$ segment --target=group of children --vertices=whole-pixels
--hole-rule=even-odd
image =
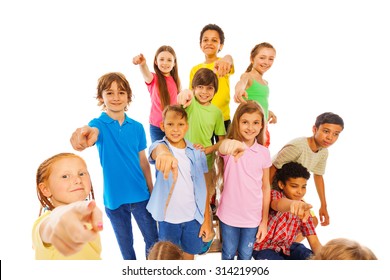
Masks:
[[[270,43],[262,43],[255,46],[250,54],[250,65],[235,87],[234,100],[240,103],[230,121],[230,75],[235,72],[231,55],[218,56],[224,45],[224,32],[216,24],[207,24],[200,33],[200,47],[205,56],[205,61],[191,69],[189,89],[182,90],[175,51],[169,46],[161,46],[156,52],[153,63],[154,72],[150,71],[142,53],[133,58],[133,63],[139,67],[150,95],[149,131],[152,144],[148,150],[144,126],[125,114],[132,99],[132,91],[124,75],[116,72],[103,75],[98,82],[96,98],[103,111],[100,116],[74,131],[70,140],[72,147],[78,152],[95,145],[99,153],[104,182],[103,194],[105,211],[112,225],[123,259],[136,260],[133,242],[132,215],[137,223],[145,242],[145,255],[147,259],[153,245],[168,241],[180,248],[177,255],[182,259],[194,259],[195,255],[207,253],[215,234],[211,223],[214,215],[219,218],[222,237],[222,260],[236,259],[308,259],[319,253],[322,247],[315,233],[316,218],[310,211],[311,205],[303,201],[311,171],[321,203],[319,218],[322,225],[329,225],[323,179],[329,147],[336,141],[344,126],[343,120],[334,113],[321,113],[313,127],[313,136],[295,139],[287,144],[272,160],[268,148],[271,138],[266,126],[277,121],[276,115],[268,109],[269,87],[262,75],[272,66],[276,52]],[[102,214],[94,202],[92,185],[85,162],[75,154],[58,154],[42,163],[37,172],[37,193],[44,212],[33,225],[33,244],[37,259],[99,259],[101,250],[99,231],[103,229]],[[301,236],[307,238],[312,250],[299,243]],[[152,178],[150,164],[156,165],[156,177]]]

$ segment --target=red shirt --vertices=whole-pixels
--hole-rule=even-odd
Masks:
[[[279,252],[282,250],[285,255],[290,255],[290,247],[300,230],[304,236],[315,235],[315,228],[312,217],[310,216],[307,222],[303,223],[301,219],[289,212],[284,212],[284,213],[271,209],[269,216],[267,234],[264,240],[260,243],[256,242],[254,246],[254,250],[258,250],[271,249]],[[280,199],[284,196],[282,192],[274,190],[271,190],[271,201]]]

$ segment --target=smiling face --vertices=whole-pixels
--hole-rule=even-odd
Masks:
[[[179,148],[185,148],[186,144],[184,138],[189,126],[186,117],[182,114],[176,111],[171,110],[166,112],[163,123],[161,124],[161,128],[165,133],[166,137],[172,146]]]
[[[129,102],[128,96],[127,92],[123,89],[119,87],[116,81],[112,82],[109,88],[103,90],[102,95],[99,99],[105,106],[108,115],[119,113],[124,113],[125,109],[127,106]]]
[[[282,190],[286,197],[292,200],[297,200],[301,201],[306,193],[307,179],[306,179],[302,177],[297,177],[299,178],[291,178],[287,179],[285,184],[284,184],[280,181],[278,181],[278,185],[281,190],[282,188]]]
[[[219,34],[216,30],[208,30],[203,33],[203,34],[200,45],[202,51],[206,56],[207,57],[211,58],[215,58],[217,57],[217,53],[222,50],[223,46],[223,44],[221,44],[221,42]]]
[[[194,93],[197,100],[201,105],[206,105],[210,104],[211,101],[214,96],[215,92],[215,89],[213,85],[197,85],[194,89]]]
[[[252,58],[251,57],[251,62],[253,65],[253,69],[254,69],[261,74],[263,74],[271,68],[273,64],[276,54],[275,50],[273,48],[261,47],[256,55]]]
[[[241,136],[244,143],[249,147],[253,145],[255,141],[255,139],[259,134],[263,126],[262,121],[262,116],[259,112],[256,112],[252,113],[244,113],[241,117],[239,121],[239,132]]]
[[[77,157],[70,157],[64,158],[58,160],[51,165],[51,172],[47,180],[46,180],[38,185],[43,195],[49,198],[54,207],[55,207],[86,199],[91,191],[91,180],[85,162],[81,159]]]
[[[164,76],[170,76],[170,73],[175,65],[175,59],[174,55],[167,51],[161,51],[157,56],[155,62],[158,68]]]

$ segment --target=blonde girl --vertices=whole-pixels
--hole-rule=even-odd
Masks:
[[[222,237],[222,260],[233,260],[238,251],[238,260],[247,260],[251,259],[254,242],[262,240],[266,235],[267,231],[268,213],[270,201],[269,167],[272,165],[269,151],[264,145],[265,121],[264,112],[260,104],[255,101],[250,101],[238,105],[233,120],[226,137],[219,146],[217,162],[216,177],[217,182],[221,183],[221,192],[220,203],[217,209],[217,215],[220,221]]]

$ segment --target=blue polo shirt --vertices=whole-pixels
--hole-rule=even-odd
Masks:
[[[147,200],[150,196],[146,181],[140,165],[139,152],[144,150],[147,146],[145,132],[142,124],[130,118],[125,113],[125,119],[121,126],[118,121],[113,119],[103,112],[99,118],[96,118],[89,122],[88,126],[95,127],[100,131],[96,145],[99,153],[101,166],[103,170],[104,188],[103,197],[105,207],[113,210],[124,204],[140,202]]]
[[[194,184],[194,192],[196,207],[195,218],[201,225],[204,220],[204,214],[206,202],[207,189],[204,174],[208,172],[207,162],[205,154],[195,149],[191,143],[187,139],[185,152],[191,162],[191,177]],[[165,209],[166,203],[173,181],[172,171],[170,174],[168,180],[165,180],[162,172],[157,172],[157,176],[151,197],[147,205],[147,209],[156,221],[164,221],[165,215]],[[161,140],[155,141],[149,149],[149,162],[155,165],[155,161],[151,157],[152,151],[160,144],[165,144],[171,152],[166,137]]]

